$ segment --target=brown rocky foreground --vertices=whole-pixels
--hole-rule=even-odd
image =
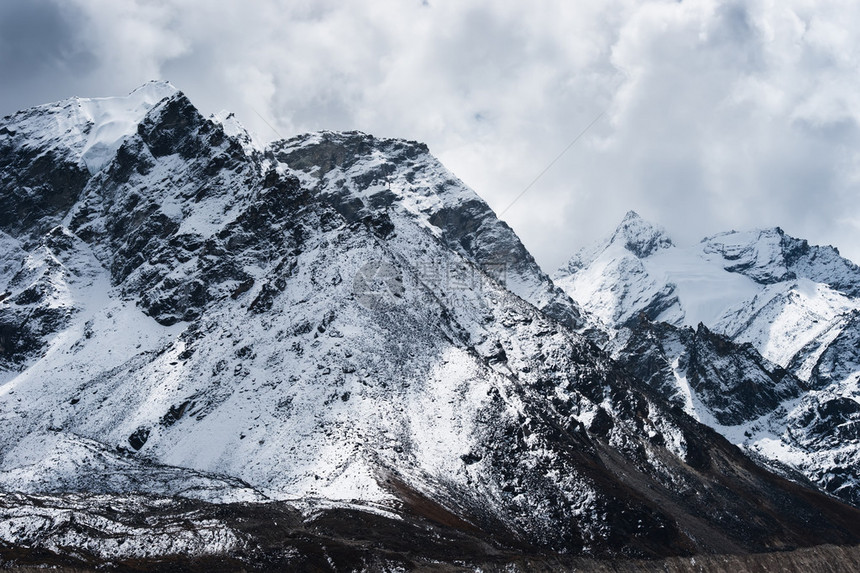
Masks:
[[[352,507],[321,507],[304,515],[286,503],[211,505],[189,500],[173,501],[167,506],[158,506],[159,500],[147,498],[6,495],[0,497],[5,540],[0,540],[0,571],[81,573],[98,571],[137,572],[305,571],[318,572],[457,572],[508,573],[531,572],[666,573],[699,572],[733,573],[794,572],[860,572],[860,546],[814,545],[764,553],[712,554],[654,559],[588,558],[554,554],[540,548],[502,544],[480,531],[445,523],[442,515],[431,519],[405,514],[397,518]],[[194,541],[208,539],[232,539],[230,543],[197,545]],[[7,537],[11,531],[19,531],[16,541]]]
[[[843,547],[825,545],[798,549],[794,551],[744,555],[704,555],[683,558],[677,557],[654,561],[634,560],[596,560],[572,558],[521,558],[483,563],[462,564],[450,563],[412,563],[408,570],[419,572],[455,572],[480,571],[485,573],[504,572],[508,573],[527,572],[640,573],[658,572],[663,573],[756,573],[773,572],[796,573],[846,573],[860,571],[860,547]],[[123,567],[117,570],[138,571],[152,570],[165,571],[254,571],[245,567],[235,568],[236,563],[203,560],[183,562],[179,560],[172,562],[138,563],[127,568]],[[97,569],[60,566],[52,567],[47,569],[43,566],[12,566],[3,570],[19,573],[42,573],[49,570],[58,573],[88,573]],[[380,562],[377,566],[369,565],[367,571],[393,570]],[[336,570],[332,568],[312,566],[307,571]]]

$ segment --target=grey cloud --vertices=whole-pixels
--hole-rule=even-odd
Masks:
[[[22,81],[47,72],[53,72],[63,68],[79,73],[95,65],[96,60],[94,54],[81,50],[78,44],[75,17],[74,13],[63,9],[54,3],[45,0],[13,1],[0,4],[0,65],[6,74],[6,81]]]
[[[97,56],[83,47],[79,41],[80,15],[72,6],[61,6],[46,0],[11,0],[0,4],[0,67],[3,77],[0,100],[3,104],[0,113],[7,114],[41,101],[31,99],[33,93],[44,92],[51,99],[67,97],[68,93],[63,92],[81,76],[85,75],[99,64]]]
[[[549,271],[577,248],[611,230],[629,208],[666,226],[679,241],[691,241],[724,229],[777,224],[816,243],[832,242],[853,259],[860,260],[860,157],[857,126],[860,119],[860,40],[845,23],[860,20],[860,6],[848,1],[817,5],[791,0],[775,4],[761,0],[550,2],[527,5],[513,0],[438,2],[376,0],[302,3],[274,0],[251,4],[237,0],[131,1],[87,0],[0,3],[0,73],[16,82],[4,82],[0,113],[70,95],[121,94],[154,77],[170,79],[206,113],[229,109],[264,140],[276,138],[268,123],[283,137],[315,129],[359,129],[379,135],[423,140],[454,171],[501,212],[600,111],[608,113],[537,182],[504,216]]]

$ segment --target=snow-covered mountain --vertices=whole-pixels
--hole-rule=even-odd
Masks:
[[[618,359],[698,419],[719,430],[732,441],[773,461],[797,469],[825,490],[860,505],[860,374],[858,318],[860,311],[860,269],[832,247],[818,247],[786,235],[781,229],[720,233],[690,248],[677,247],[663,230],[630,211],[610,238],[575,255],[554,279],[603,326],[614,333],[606,348]]]
[[[259,147],[228,113],[204,119],[181,91],[156,81],[123,98],[79,99],[34,108],[0,120],[0,194],[8,207],[0,221],[0,416],[5,430],[0,435],[0,547],[69,556],[91,564],[188,552],[205,556],[250,551],[245,516],[305,535],[310,522],[345,528],[344,519],[403,524],[478,546],[483,557],[514,551],[646,556],[755,551],[860,541],[860,511],[771,474],[625,371],[575,331],[586,323],[577,305],[542,272],[511,229],[418,143],[351,133],[317,133]],[[284,535],[277,563],[294,566],[324,552],[318,537],[299,546]],[[152,517],[151,546],[140,542],[138,512]],[[179,521],[201,535],[170,538]]]

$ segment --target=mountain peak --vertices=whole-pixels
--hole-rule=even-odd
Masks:
[[[327,202],[349,222],[391,220],[396,228],[407,220],[419,226],[480,267],[488,269],[504,269],[503,280],[510,290],[568,326],[579,326],[579,310],[570,298],[552,283],[510,227],[498,218],[486,202],[431,155],[426,144],[412,140],[380,138],[358,131],[338,132],[322,131],[275,142],[269,148],[279,163],[288,167],[311,188],[320,189]]]
[[[612,234],[607,238],[581,249],[571,257],[566,264],[559,269],[555,276],[556,281],[567,275],[574,274],[591,264],[614,245],[619,245],[639,259],[645,258],[659,250],[675,246],[663,227],[651,223],[642,218],[636,211],[629,210]]]
[[[167,81],[150,81],[140,86],[125,96],[88,98],[72,97],[65,100],[34,107],[3,119],[2,123],[7,132],[17,134],[17,140],[27,141],[30,148],[38,147],[44,151],[51,150],[58,157],[67,157],[71,162],[79,164],[93,174],[102,169],[110,160],[126,138],[137,132],[137,126],[150,111],[166,98],[180,96],[181,92]],[[58,125],[64,127],[58,132]]]
[[[247,154],[250,155],[263,152],[263,147],[247,130],[233,113],[226,110],[222,110],[212,115],[208,118],[215,123],[220,124],[226,135],[233,138],[239,142]]]
[[[641,216],[634,210],[628,210],[623,219],[622,220],[622,224],[630,221],[643,220]]]
[[[735,231],[720,233],[702,240],[704,254],[721,257],[724,270],[745,275],[760,284],[770,284],[800,278],[805,278],[828,285],[851,296],[860,296],[860,268],[852,262],[841,257],[838,250],[831,246],[812,246],[805,240],[792,237],[779,227],[774,227],[743,232]]]
[[[612,235],[609,241],[610,244],[621,241],[624,247],[638,258],[644,258],[649,256],[660,249],[671,247],[673,243],[667,234],[664,228],[646,221],[635,211],[629,210]]]
[[[151,80],[130,91],[129,96],[135,95],[139,97],[142,96],[150,100],[155,97],[157,101],[170,96],[179,91],[173,84],[166,80]]]

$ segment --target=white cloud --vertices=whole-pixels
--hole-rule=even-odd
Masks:
[[[316,129],[359,129],[379,135],[423,140],[454,171],[501,212],[600,111],[608,113],[504,215],[549,271],[584,242],[611,230],[627,209],[636,209],[687,241],[727,228],[776,225],[818,243],[832,242],[853,259],[860,260],[856,221],[860,220],[858,134],[860,111],[860,39],[849,26],[860,18],[860,6],[853,2],[771,1],[538,1],[529,4],[511,1],[372,0],[348,2],[195,0],[114,2],[106,0],[80,0],[53,5],[69,37],[47,52],[51,65],[29,67],[0,100],[20,105],[26,95],[30,104],[68,95],[120,94],[153,77],[165,77],[184,90],[205,113],[229,109],[265,140],[277,137],[258,113],[285,136]]]

